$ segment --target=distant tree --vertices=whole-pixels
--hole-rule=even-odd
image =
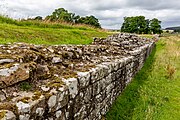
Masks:
[[[89,25],[94,26],[98,28],[101,28],[101,26],[98,19],[95,17],[91,15],[92,16],[81,17],[79,18],[78,23],[86,24]]]
[[[121,31],[123,32],[136,33],[140,33],[140,34],[145,32],[146,26],[146,21],[144,16],[137,16],[135,17],[124,17],[124,23],[122,24]]]
[[[57,8],[59,9],[55,9],[55,11],[51,14],[53,15],[50,15],[45,18],[46,20],[55,21],[71,22],[73,22],[73,18],[75,14],[74,13],[70,13],[66,10],[63,8]]]
[[[153,18],[155,19],[150,20],[150,28],[151,32],[153,32],[153,34],[157,34],[155,33],[160,34],[162,33],[161,27],[160,23],[161,25],[161,20],[160,22],[157,18]]]
[[[147,34],[152,32],[150,31],[153,31],[153,33],[161,33],[161,27],[160,23],[162,22],[158,21],[158,19],[148,20],[150,19],[145,19],[145,17],[143,16],[136,16],[134,17],[124,17],[124,21],[122,25],[121,30],[122,32],[135,33],[141,34],[143,33]]]
[[[150,27],[149,26],[150,20],[148,19],[145,20],[146,22],[144,33],[146,34],[150,34]]]
[[[80,17],[78,14],[76,17],[75,13],[71,13],[66,10],[63,8],[57,8],[59,9],[55,9],[55,11],[51,14],[53,15],[46,16],[45,20],[56,21],[60,21],[72,23],[77,24],[81,23],[79,24],[86,24],[97,27],[97,28],[101,28],[101,26],[97,18],[91,15],[92,16]]]
[[[73,17],[73,21],[75,24],[79,23],[79,19],[82,18],[78,15]]]
[[[88,24],[94,26],[98,28],[101,28],[101,26],[98,19],[94,16],[93,17],[92,15],[88,17]]]
[[[132,31],[130,25],[133,26],[130,24],[132,24],[131,20],[132,22],[132,18],[130,17],[124,17],[124,21],[122,25],[121,30],[123,32],[127,32],[131,33]]]
[[[33,19],[35,20],[42,20],[44,19],[40,16],[38,16]]]
[[[138,29],[137,30],[138,34],[146,33],[145,32],[145,30],[147,26],[147,21],[146,21],[144,16],[138,16],[136,17],[137,21]]]
[[[174,32],[176,32],[180,33],[180,29],[175,29]]]
[[[169,33],[169,30],[166,30],[166,33]]]

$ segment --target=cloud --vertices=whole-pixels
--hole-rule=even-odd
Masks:
[[[1,13],[7,14],[12,17],[15,18],[33,17],[39,15],[44,17],[51,14],[55,9],[62,7],[66,9],[71,12],[75,13],[82,16],[93,15],[97,17],[104,28],[112,28],[119,29],[121,25],[123,22],[123,17],[128,16],[133,16],[142,15],[146,17],[148,19],[157,18],[162,21],[162,25],[164,28],[168,26],[175,26],[180,25],[180,20],[179,22],[180,15],[177,13],[180,13],[180,1],[176,0],[155,0],[157,1],[151,0],[85,0],[87,1],[81,0],[52,0],[54,1],[48,0],[12,0],[0,0],[0,9]]]
[[[99,1],[95,0],[92,0],[92,4],[90,5],[92,9],[97,10],[97,11],[100,10],[100,11],[103,10],[115,10],[120,9],[124,7],[126,3],[125,0],[105,0],[107,1],[103,0],[97,0]]]
[[[127,6],[130,7],[135,7],[147,10],[151,10],[152,11],[156,10],[171,9],[179,9],[180,7],[180,1],[176,0],[155,0],[157,1],[153,0],[126,0],[127,2]]]

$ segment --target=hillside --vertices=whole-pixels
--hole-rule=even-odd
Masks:
[[[178,32],[180,32],[180,26],[176,27],[169,27],[165,29],[167,30],[174,30]]]
[[[21,42],[37,44],[51,44],[49,45],[58,44],[87,44],[91,43],[93,39],[91,38],[96,37],[106,37],[110,34],[112,34],[99,29],[96,29],[88,26],[82,25],[73,25],[62,23],[51,23],[47,22],[31,21],[20,21],[14,20],[0,16],[0,44],[3,44],[11,42]]]

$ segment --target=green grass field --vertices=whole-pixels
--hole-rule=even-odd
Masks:
[[[140,72],[136,75],[132,82],[127,87],[120,97],[119,96],[106,116],[106,120],[180,120],[180,36],[170,36],[162,37],[160,41],[158,42],[156,47],[153,52],[147,60],[144,66]]]
[[[21,42],[37,44],[48,44],[52,45],[57,44],[89,44],[93,41],[93,37],[106,37],[113,33],[109,33],[98,29],[95,29],[91,27],[83,25],[76,25],[53,23],[34,21],[18,21],[7,18],[0,16],[0,44],[10,43],[17,42]]]

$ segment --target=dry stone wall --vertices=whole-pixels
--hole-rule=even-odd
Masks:
[[[135,74],[142,68],[145,61],[152,51],[155,45],[154,40],[145,38],[141,38],[135,35],[129,34],[117,34],[104,38],[95,38],[92,45],[79,45],[75,46],[71,45],[50,46],[40,45],[33,45],[22,43],[9,44],[0,46],[0,118],[4,120],[82,120],[100,120],[103,115],[108,111],[112,104],[130,82]]]

